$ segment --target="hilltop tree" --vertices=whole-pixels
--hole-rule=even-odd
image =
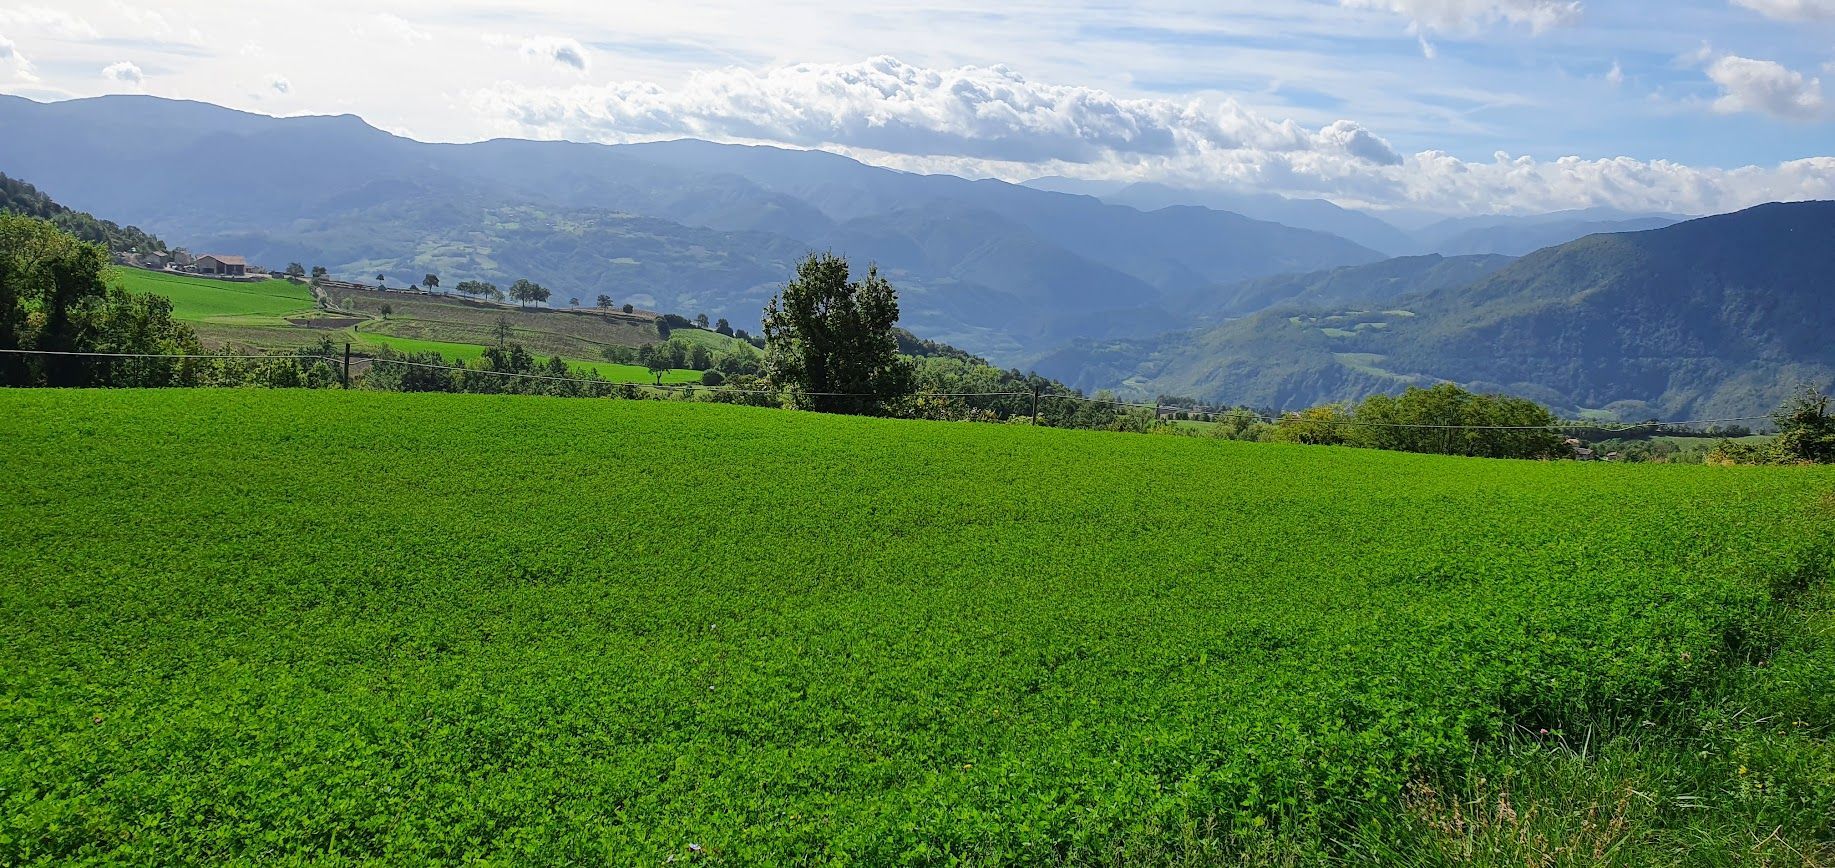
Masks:
[[[569,300],[569,304],[571,308],[577,309],[580,305],[580,299],[577,297],[571,297]]]
[[[696,326],[704,330],[709,328],[709,316],[705,313],[700,313],[695,318],[695,322]]]
[[[772,382],[791,390],[799,406],[819,411],[884,415],[893,411],[915,388],[915,371],[898,353],[896,330],[899,310],[895,288],[871,266],[863,279],[851,281],[848,261],[829,252],[810,255],[797,266],[796,277],[769,301],[763,316],[766,345],[766,375]]]
[[[438,276],[429,272],[422,278],[422,285],[431,295],[440,285],[440,280]]]
[[[727,336],[733,336],[734,331],[726,318],[719,318],[714,328],[715,333]]]
[[[385,285],[386,281],[385,275],[379,272],[376,276],[378,283],[378,287],[381,288]]]
[[[612,298],[606,294],[601,294],[597,296],[597,308],[603,311],[608,310],[612,307]]]
[[[321,265],[316,265],[311,268],[310,277],[315,283],[328,277],[329,272],[327,268]]]
[[[622,312],[626,314],[632,314],[635,310],[634,305],[630,303],[627,303],[622,306]]]
[[[526,307],[529,302],[544,303],[551,297],[551,291],[541,285],[520,277],[511,287],[509,291],[509,296],[518,301],[520,305]]]
[[[294,279],[299,279],[306,276],[306,270],[299,262],[291,262],[286,267],[285,272],[288,277]]]

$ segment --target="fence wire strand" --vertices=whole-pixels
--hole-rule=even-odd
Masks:
[[[1219,408],[1127,401],[1060,392],[1025,391],[947,392],[917,392],[915,398],[1035,397],[1039,400],[1064,400],[1117,407],[1154,410],[1159,415],[1167,412],[1199,414],[1209,417],[1246,414],[1260,423],[1275,424],[1290,420],[1309,425],[1457,431],[1561,431],[1586,430],[1616,433],[1652,428],[1697,426],[1768,420],[1770,415],[1633,423],[1574,422],[1525,426],[1390,423],[1339,419],[1303,419],[1294,411],[1273,416],[1239,408]],[[623,382],[447,365],[371,356],[351,357],[351,363],[383,364],[549,382],[569,383],[602,388],[639,388],[678,392],[705,391],[719,393],[765,395],[780,394],[783,390],[682,383]],[[322,361],[337,367],[345,361],[339,357],[314,354],[266,355],[121,353],[8,349],[0,353],[40,356],[193,360],[285,361],[304,360]],[[790,391],[802,397],[877,398],[875,393]]]

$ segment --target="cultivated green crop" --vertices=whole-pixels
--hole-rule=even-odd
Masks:
[[[128,268],[116,268],[113,279],[132,292],[161,295],[173,301],[173,318],[195,322],[223,322],[229,324],[267,324],[283,326],[282,316],[313,311],[314,303],[310,289],[304,285],[282,280],[235,282]]]
[[[464,395],[171,389],[165,392],[0,392],[0,862],[488,859],[511,863],[1058,862],[1353,859],[1408,824],[1424,781],[1460,780],[1504,738],[1574,742],[1591,722],[1661,720],[1761,652],[1783,601],[1827,575],[1834,476],[1822,470],[1550,464],[980,425],[887,421],[716,405]],[[1829,709],[1799,685],[1801,716]],[[1717,811],[1716,791],[1689,791]]]

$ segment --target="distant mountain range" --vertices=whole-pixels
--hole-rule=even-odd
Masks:
[[[1140,340],[1083,340],[1040,359],[1040,371],[1079,386],[1119,385],[1142,394],[1168,393],[1275,408],[1295,408],[1442,381],[1532,397],[1569,413],[1596,412],[1632,420],[1760,415],[1771,411],[1796,383],[1835,381],[1835,202],[1775,204],[1641,232],[1593,235],[1511,261],[1436,259],[1401,260],[1267,284],[1283,302],[1220,325]],[[1468,281],[1444,279],[1462,267],[1485,272]]]
[[[46,103],[0,96],[0,171],[32,181],[61,201],[194,242],[202,251],[241,254],[262,265],[323,264],[344,277],[387,276],[410,283],[429,271],[450,280],[531,278],[554,289],[556,300],[611,294],[616,300],[755,323],[764,302],[806,251],[827,249],[881,265],[901,290],[906,324],[916,332],[1010,363],[1077,338],[1152,335],[1190,322],[1165,299],[1200,287],[1270,275],[1379,261],[1383,254],[1339,236],[1192,205],[1150,211],[1001,182],[902,173],[826,153],[684,141],[623,146],[505,140],[460,145],[428,144],[393,136],[350,116],[278,119],[197,103],[128,95]]]
[[[1438,254],[1452,256],[1491,254],[1518,256],[1593,234],[1661,228],[1690,218],[1686,215],[1629,213],[1606,207],[1531,215],[1487,215],[1392,222],[1322,200],[1293,199],[1276,195],[1188,189],[1153,183],[1098,181],[1050,177],[1026,181],[1028,187],[1093,196],[1108,202],[1149,210],[1180,205],[1194,205],[1236,212],[1254,218],[1335,234],[1391,256]]]

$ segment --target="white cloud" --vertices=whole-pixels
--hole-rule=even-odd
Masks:
[[[1584,10],[1580,0],[1339,0],[1344,7],[1382,10],[1409,18],[1416,33],[1435,32],[1449,34],[1468,35],[1498,23],[1528,27],[1536,33],[1576,21]],[[1432,57],[1432,47],[1423,39],[1423,49]]]
[[[413,43],[431,41],[431,34],[405,19],[392,13],[377,13],[370,16],[366,25],[355,28],[360,35],[370,36],[379,31],[381,35],[398,42]]]
[[[1593,206],[1688,213],[1720,212],[1772,200],[1835,197],[1835,157],[1811,158],[1769,168],[1701,169],[1661,160],[1561,158],[1550,162],[1498,153],[1491,161],[1467,161],[1437,150],[1404,156],[1373,132],[1348,120],[1316,130],[1262,116],[1230,101],[1208,103],[1118,98],[1102,90],[1031,82],[1007,67],[926,69],[883,57],[848,65],[805,64],[755,73],[737,68],[698,74],[676,89],[643,82],[541,89],[504,85],[470,95],[479,114],[500,119],[505,134],[609,142],[688,137],[820,148],[903,169],[1016,180],[1045,175],[1146,181],[1324,197],[1354,206],[1420,208],[1452,212],[1541,211]]]
[[[543,36],[525,40],[520,47],[521,54],[529,59],[553,63],[570,68],[581,73],[588,72],[589,58],[586,49],[575,39],[563,37]]]
[[[1808,78],[1773,61],[1751,59],[1728,54],[1712,62],[1706,69],[1707,76],[1722,88],[1723,94],[1714,104],[1715,110],[1724,113],[1755,112],[1782,118],[1803,120],[1814,119],[1822,115],[1826,108],[1819,78]]]
[[[1614,87],[1619,87],[1623,85],[1625,81],[1625,75],[1621,63],[1615,60],[1605,76],[1605,80]]]
[[[99,38],[99,33],[88,21],[63,10],[30,5],[11,8],[0,8],[0,22],[27,30],[41,33],[58,38],[75,40]]]
[[[765,141],[811,147],[835,146],[920,156],[959,156],[1000,161],[1098,162],[1115,159],[1160,158],[1248,148],[1272,151],[1330,150],[1343,156],[1380,161],[1397,159],[1388,144],[1346,120],[1315,134],[1292,121],[1271,121],[1234,103],[1120,98],[1098,89],[1031,82],[1006,66],[928,69],[881,56],[854,64],[799,64],[757,73],[737,68],[695,73],[679,88],[667,89],[646,81],[552,89],[505,84],[472,95],[475,107],[531,135],[611,141],[687,136],[737,141]]]
[[[1800,20],[1835,19],[1835,0],[1733,0],[1734,4],[1757,12],[1767,17],[1783,20]]]
[[[266,85],[268,89],[277,94],[283,95],[290,94],[292,87],[290,81],[286,77],[276,74],[271,74],[266,79]]]
[[[103,77],[109,80],[132,85],[138,87],[144,83],[144,73],[135,63],[128,61],[120,61],[105,67],[102,71]]]

